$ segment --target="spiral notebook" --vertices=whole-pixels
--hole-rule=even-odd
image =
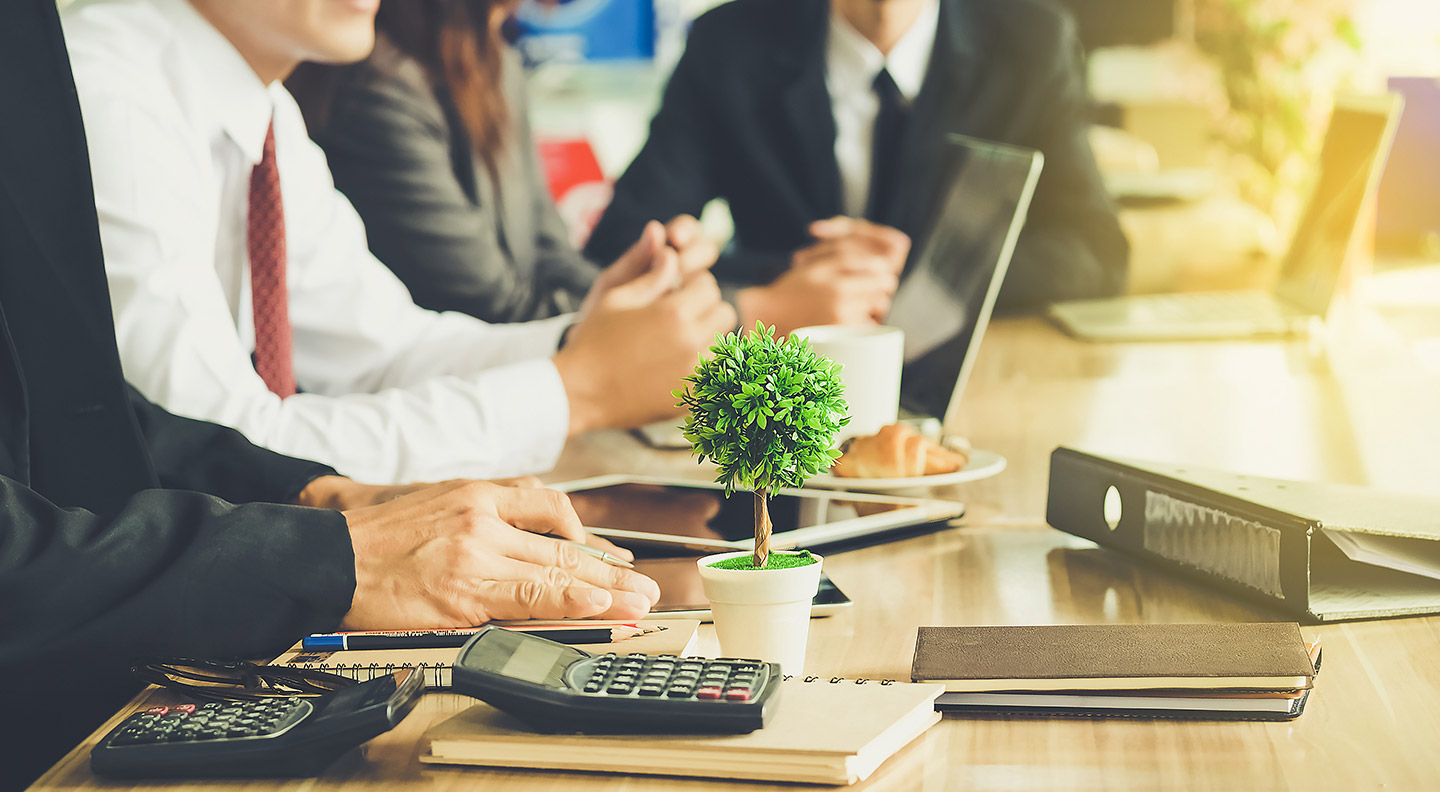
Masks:
[[[783,681],[776,713],[768,726],[747,734],[709,735],[661,734],[560,735],[539,733],[487,704],[477,704],[427,731],[428,748],[420,755],[421,762],[500,767],[846,785],[865,780],[888,759],[913,742],[941,718],[933,704],[943,685],[867,680],[842,680],[811,676]]]
[[[425,676],[427,687],[433,689],[448,689],[451,685],[451,669],[460,648],[342,650],[330,651],[307,650],[297,643],[270,663],[275,665],[322,670],[363,681],[389,674],[397,669],[409,666],[420,668]],[[611,643],[575,645],[579,649],[593,653],[606,652],[685,655],[690,652],[698,636],[699,620],[664,619],[630,622],[644,629],[656,629],[649,633]],[[594,626],[615,626],[616,622],[596,622]]]

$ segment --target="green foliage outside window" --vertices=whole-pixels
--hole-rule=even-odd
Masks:
[[[1197,48],[1218,67],[1228,108],[1221,118],[1220,137],[1238,157],[1242,195],[1288,227],[1298,209],[1301,186],[1313,169],[1334,92],[1349,87],[1361,43],[1350,13],[1357,0],[1194,0]]]

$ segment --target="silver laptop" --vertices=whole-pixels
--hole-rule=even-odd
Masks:
[[[902,418],[927,435],[939,436],[944,420],[954,417],[1030,204],[1044,162],[1039,151],[950,134],[940,164],[948,173],[924,235],[924,245],[908,266],[907,273],[892,302],[886,324],[901,328],[905,334],[905,366],[902,376]],[[683,448],[689,445],[676,425],[666,422],[641,428],[640,434],[652,447]]]
[[[1343,99],[1336,102],[1322,148],[1318,172],[1314,174],[1311,194],[1282,263],[1281,275],[1272,290],[1187,293],[1059,302],[1049,308],[1051,318],[1075,336],[1100,341],[1187,340],[1273,336],[1303,333],[1328,311],[1354,231],[1364,210],[1371,204],[1388,153],[1402,104],[1399,95]]]
[[[1008,267],[1043,166],[1043,157],[1039,151],[952,134],[948,137],[945,166],[951,171],[948,190],[938,202],[919,255],[913,260],[893,300],[886,323],[905,332],[905,363],[901,386],[904,417],[915,423],[918,419],[925,434],[938,434],[943,423],[955,419],[961,396],[977,358],[979,347]],[[928,417],[941,425],[923,425]]]

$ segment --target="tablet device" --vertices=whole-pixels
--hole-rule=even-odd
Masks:
[[[754,498],[749,491],[737,491],[728,499],[719,484],[622,475],[610,475],[554,485],[555,489],[567,492],[581,520],[591,532],[632,548],[658,548],[695,555],[749,549],[753,544]],[[959,502],[839,491],[779,489],[770,497],[769,510],[773,524],[772,549],[814,548],[893,534],[944,522],[962,515],[965,509]]]

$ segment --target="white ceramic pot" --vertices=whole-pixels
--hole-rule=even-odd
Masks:
[[[800,567],[768,570],[733,570],[712,568],[712,563],[726,559],[753,555],[749,550],[705,556],[697,562],[705,593],[710,603],[721,650],[725,656],[760,659],[780,663],[787,674],[800,674],[803,670],[812,603],[818,588],[823,558],[814,555],[815,563]]]

